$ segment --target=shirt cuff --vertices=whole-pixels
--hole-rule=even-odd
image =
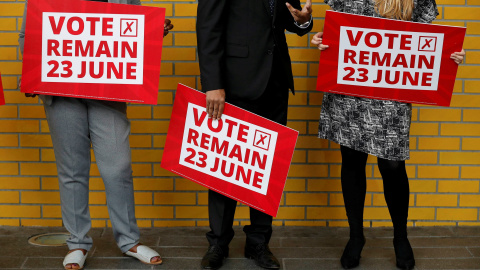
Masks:
[[[302,29],[305,29],[309,27],[313,20],[312,14],[311,16],[310,14],[310,19],[309,21],[302,24],[298,24],[296,21],[294,22],[296,26]]]

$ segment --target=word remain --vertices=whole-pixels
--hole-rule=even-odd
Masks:
[[[113,41],[111,45],[106,41],[100,41],[96,46],[93,40],[84,41],[82,40],[64,40],[61,42],[50,38],[47,42],[47,56],[59,56],[92,57],[102,57],[102,56],[110,58],[137,58],[137,42],[133,42],[121,41]]]
[[[435,56],[433,55],[428,56],[421,54],[420,55],[412,54],[408,57],[404,54],[397,54],[392,57],[392,53],[385,53],[365,51],[361,51],[358,53],[353,50],[344,50],[344,62],[347,63],[363,65],[380,66],[392,67],[415,68],[422,69],[420,68],[432,69],[434,68]]]

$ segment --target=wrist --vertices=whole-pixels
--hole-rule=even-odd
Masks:
[[[304,20],[298,20],[300,21],[294,20],[295,25],[301,28],[307,28],[310,24],[312,20],[312,18],[311,14],[307,17],[309,18],[301,18]]]
[[[298,26],[307,24],[309,21],[310,20],[297,20],[299,21],[295,20],[295,24],[298,25]]]

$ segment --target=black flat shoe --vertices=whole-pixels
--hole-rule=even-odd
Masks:
[[[245,257],[250,259],[254,259],[257,266],[259,266],[266,269],[279,269],[280,267],[279,261],[277,259],[270,250],[267,244],[263,243],[254,246],[252,245],[246,245],[245,248]]]
[[[364,246],[366,241],[364,237],[354,237],[350,238],[345,248],[341,258],[341,264],[344,269],[349,269],[357,267],[359,264],[361,256],[361,252]]]
[[[201,264],[202,268],[205,269],[212,269],[214,270],[219,268],[222,266],[224,258],[228,257],[228,249],[224,250],[220,246],[216,245],[212,245],[208,248],[207,252],[202,259]]]
[[[393,242],[395,251],[396,259],[396,266],[401,269],[408,270],[414,269],[415,263],[415,261],[413,251],[408,239],[405,237],[401,237],[403,238],[394,238]]]

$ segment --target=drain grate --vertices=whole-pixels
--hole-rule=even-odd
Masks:
[[[28,243],[32,245],[41,246],[65,246],[66,244],[66,240],[69,238],[70,234],[68,233],[43,233],[45,234],[41,234],[32,236],[28,239]]]

